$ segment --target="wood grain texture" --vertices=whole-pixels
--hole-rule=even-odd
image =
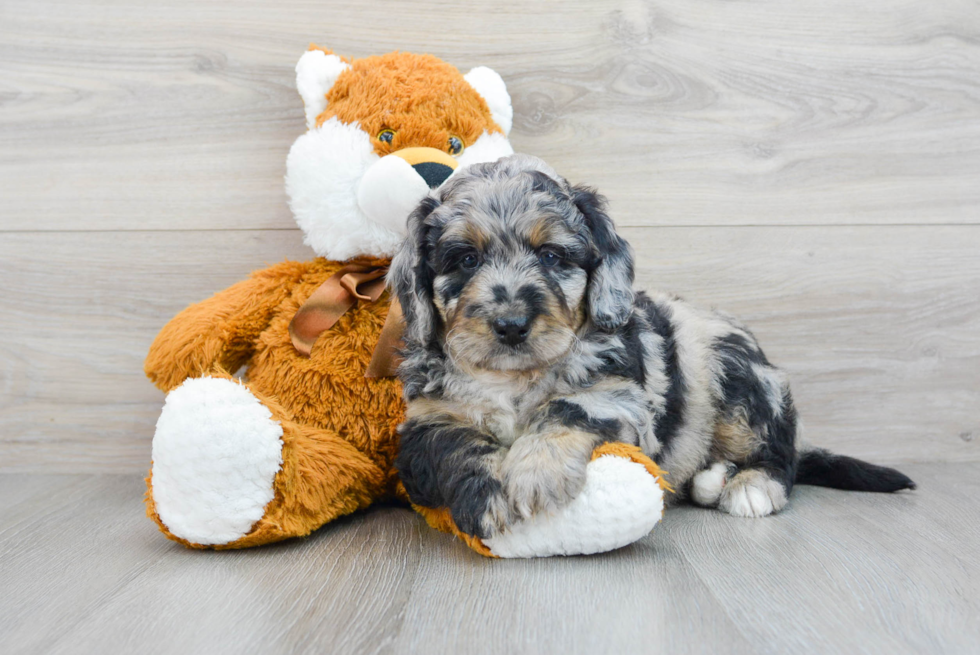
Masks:
[[[574,180],[593,183],[611,198],[613,215],[637,248],[641,286],[665,289],[739,314],[757,331],[773,360],[790,370],[811,441],[855,455],[887,461],[980,459],[980,321],[978,317],[980,190],[980,14],[968,0],[793,3],[701,0],[528,3],[375,2],[205,3],[180,0],[161,2],[0,0],[0,370],[0,471],[142,471],[162,398],[141,376],[142,359],[155,332],[176,312],[269,262],[306,257],[281,188],[285,153],[304,126],[291,68],[310,40],[358,57],[395,49],[433,52],[460,66],[491,65],[506,78],[515,103],[514,146],[543,156]]]
[[[293,86],[293,65],[310,40],[358,57],[396,49],[431,51],[462,68],[489,64],[507,80],[515,105],[514,147],[544,157],[574,180],[594,182],[621,206],[624,225],[656,225],[977,223],[980,200],[980,14],[971,0],[879,0],[802,3],[704,0],[523,2],[411,2],[329,3],[306,1],[217,3],[177,0],[162,2],[6,0],[0,4],[0,228],[12,230],[291,228],[282,188],[285,153],[303,128],[302,110]]]
[[[46,476],[51,489],[47,497],[35,493],[39,476],[0,474],[0,638],[4,652],[26,655],[37,653],[293,653],[526,653],[814,653],[975,653],[980,647],[980,564],[979,463],[910,464],[905,470],[920,483],[919,491],[894,495],[861,494],[798,486],[786,511],[765,519],[741,519],[685,505],[668,511],[653,533],[630,547],[600,556],[508,561],[484,560],[448,536],[434,531],[406,508],[381,507],[337,522],[305,539],[257,549],[216,553],[187,550],[164,539],[142,512],[142,481],[134,476]]]
[[[889,462],[980,459],[980,257],[980,226],[881,227],[631,228],[622,231],[637,250],[639,287],[674,291],[703,306],[718,306],[743,318],[756,332],[771,359],[789,371],[810,441],[851,455]],[[0,363],[4,392],[0,399],[0,470],[134,472],[144,470],[149,460],[149,443],[163,397],[142,375],[142,361],[156,332],[179,310],[245,277],[254,266],[309,256],[298,231],[212,231],[204,232],[7,234],[0,245],[0,305],[6,309],[0,315]]]

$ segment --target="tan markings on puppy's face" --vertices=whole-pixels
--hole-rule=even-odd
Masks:
[[[448,352],[455,360],[473,367],[498,370],[526,370],[538,368],[566,353],[587,316],[584,301],[588,275],[582,266],[588,251],[567,218],[553,208],[550,196],[536,197],[534,193],[508,193],[509,189],[496,187],[490,195],[478,195],[460,200],[443,227],[434,252],[436,274],[433,285],[433,301],[446,326],[445,339]]]

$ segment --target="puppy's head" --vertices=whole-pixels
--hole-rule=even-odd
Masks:
[[[608,331],[626,323],[632,308],[633,263],[629,245],[619,237],[604,210],[604,201],[587,187],[571,186],[540,159],[516,154],[496,162],[471,166],[422,202],[409,219],[409,236],[392,262],[391,282],[406,313],[406,343],[443,350],[455,360],[477,368],[500,370],[526,370],[539,368],[567,353],[580,329],[592,326]]]

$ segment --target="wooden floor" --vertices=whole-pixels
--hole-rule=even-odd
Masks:
[[[124,475],[0,475],[0,650],[4,653],[331,654],[408,653],[700,653],[883,653],[978,653],[980,643],[980,463],[910,465],[904,468],[921,485],[917,492],[884,497],[800,486],[783,514],[764,519],[739,519],[689,506],[670,510],[652,535],[627,548],[601,556],[510,561],[485,560],[451,538],[431,530],[409,509],[379,507],[333,524],[306,539],[265,548],[220,553],[192,551],[165,540],[143,514],[140,478]]]

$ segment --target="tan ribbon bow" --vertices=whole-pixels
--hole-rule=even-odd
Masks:
[[[289,326],[289,333],[294,346],[301,355],[309,357],[317,338],[336,323],[344,313],[359,302],[376,302],[384,292],[387,267],[372,267],[353,264],[345,266],[323,283],[308,299],[297,312]],[[392,297],[388,314],[364,377],[372,378],[393,376],[399,362],[397,351],[400,346],[403,323],[401,308],[397,298]]]

